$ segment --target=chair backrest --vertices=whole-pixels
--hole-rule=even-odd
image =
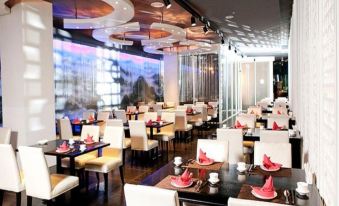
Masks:
[[[274,107],[282,107],[286,108],[287,107],[287,103],[283,101],[275,101],[274,103]]]
[[[141,150],[148,151],[148,137],[147,135],[145,122],[141,120],[130,120],[129,123],[130,134],[131,140],[131,149],[134,150]]]
[[[73,134],[71,124],[69,119],[67,118],[62,118],[64,119],[59,119],[58,121],[60,136],[61,139],[67,139],[65,140],[72,138],[73,138]]]
[[[126,111],[129,112],[133,113],[137,111],[137,107],[135,106],[127,106],[127,107]]]
[[[240,114],[236,117],[236,121],[239,121],[241,125],[247,125],[248,128],[255,128],[256,116],[255,114]]]
[[[257,106],[261,107],[263,109],[267,109],[269,104],[270,103],[261,101],[257,103]]]
[[[227,151],[228,145],[228,141],[213,140],[207,139],[198,139],[197,146],[197,152],[196,159],[198,162],[200,148],[202,151],[206,152],[206,156],[213,159],[218,162],[228,162],[228,149]]]
[[[82,128],[81,135],[80,139],[83,141],[84,140],[87,138],[87,135],[93,136],[93,140],[96,142],[100,141],[99,140],[100,132],[100,127],[96,125],[84,125]]]
[[[203,104],[199,105],[198,105],[191,107],[194,109],[198,112],[202,113],[201,114],[202,121],[208,121],[208,116],[207,105]]]
[[[243,162],[244,160],[243,147],[243,133],[242,129],[230,129],[218,128],[217,131],[217,140],[222,141],[228,141],[228,162],[231,164],[235,164],[238,162]]]
[[[146,105],[145,102],[138,102],[138,104],[137,104],[139,107],[143,105]]]
[[[264,154],[265,154],[270,157],[271,157],[271,161],[282,164],[284,166],[282,167],[290,168],[292,167],[291,158],[291,144],[289,143],[271,143],[257,142],[256,140],[254,147],[254,164],[257,165],[262,165],[263,158]]]
[[[125,110],[115,110],[114,112],[115,116],[117,119],[120,119],[124,122],[122,123],[127,123],[127,119]]]
[[[185,108],[191,108],[195,105],[193,104],[185,104],[183,105],[187,107]]]
[[[175,107],[176,103],[175,105],[175,102],[169,101],[167,103],[166,101],[166,106],[169,107]]]
[[[218,106],[218,102],[214,101],[216,102],[210,101],[212,102],[208,102],[208,105],[213,106],[211,107],[217,108]]]
[[[176,110],[175,113],[175,130],[185,131],[187,126],[187,117],[186,110]]]
[[[139,112],[144,112],[145,113],[149,111],[149,106],[145,105],[141,105],[140,107],[139,105]]]
[[[19,192],[22,190],[23,182],[21,182],[21,179],[19,170],[16,157],[13,149],[12,145],[8,144],[0,144],[0,163],[1,167],[0,172],[0,190],[3,190],[15,192]]]
[[[286,107],[273,107],[272,110],[272,114],[278,114],[279,111],[280,113],[280,115],[288,115],[288,112]]]
[[[22,146],[19,146],[19,151],[22,168],[25,179],[26,195],[34,197],[41,199],[47,199],[47,200],[51,198],[51,192],[52,188],[50,180],[50,175],[48,167],[42,148]]]
[[[283,206],[286,204],[281,204],[269,202],[260,201],[252,200],[243,199],[235,198],[230,197],[228,200],[228,206]]]
[[[123,141],[125,136],[123,127],[115,126],[106,126],[105,129],[103,140],[105,143],[109,143],[111,144],[107,147],[103,148],[103,156],[110,156],[119,157],[119,158],[122,162],[123,154]]]
[[[262,116],[262,108],[257,106],[250,106],[247,111],[247,114],[254,114],[258,116]]]
[[[288,129],[289,127],[289,117],[284,115],[272,115],[268,117],[267,122],[267,127],[268,129],[272,129],[274,121],[275,122],[276,122],[279,127],[285,127],[283,128]]]
[[[11,130],[12,129],[3,127],[1,128],[0,129],[0,144],[10,144],[11,138]]]
[[[180,206],[177,191],[173,190],[169,190],[156,187],[147,186],[139,185],[125,184],[124,189],[126,204],[126,206]]]
[[[144,121],[147,122],[150,120],[155,121],[157,120],[157,115],[158,117],[157,112],[146,112],[144,115]]]
[[[85,120],[89,119],[89,117],[93,116],[91,117],[95,118],[95,112],[93,111],[85,111],[84,110],[82,119]]]
[[[284,131],[266,130],[260,130],[260,142],[275,143],[289,143],[289,133],[288,131]]]
[[[156,102],[156,105],[164,105],[164,102]]]
[[[283,102],[287,103],[288,101],[289,100],[285,97],[279,97],[274,101],[279,102]]]
[[[99,111],[97,115],[97,120],[100,120],[105,121],[109,119],[111,112],[109,111]]]
[[[110,119],[106,121],[106,127],[109,126],[119,127],[123,127],[123,121],[120,119]]]
[[[164,105],[160,104],[156,104],[154,105],[153,106],[153,112],[159,112],[157,111],[162,110],[162,106]]]
[[[184,110],[186,113],[187,107],[186,105],[180,105],[176,107],[176,110]]]
[[[173,132],[174,134],[175,128],[175,121],[176,117],[174,112],[162,112],[161,116],[161,120],[164,121],[169,122],[173,122],[173,124],[171,124],[162,128],[161,131],[164,132]]]
[[[194,104],[199,105],[205,105],[205,102],[197,102]]]

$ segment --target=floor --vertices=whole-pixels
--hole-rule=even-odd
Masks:
[[[85,188],[80,189],[79,191],[72,194],[69,192],[53,201],[52,205],[60,205],[64,206],[71,205],[80,205],[84,206],[105,205],[116,206],[125,205],[124,198],[123,187],[120,180],[119,171],[117,170],[112,173],[109,177],[109,190],[107,198],[104,194],[103,176],[101,176],[100,183],[98,186],[95,174],[90,174],[90,178],[89,191],[87,192]],[[196,154],[196,146],[197,138],[209,138],[212,133],[216,130],[211,128],[204,131],[203,135],[196,133],[195,131],[193,140],[189,142],[176,142],[176,150],[175,155],[171,147],[169,152],[168,159],[166,154],[162,157],[154,161],[149,164],[145,164],[141,159],[137,160],[135,163],[131,164],[130,157],[131,153],[128,149],[126,153],[126,162],[124,168],[124,172],[125,182],[128,183],[137,184],[146,177],[154,172],[159,168],[166,164],[174,158],[174,156],[181,156],[185,159],[193,158]],[[13,193],[6,192],[4,196],[3,206],[9,206],[16,205],[15,194]],[[33,198],[33,205],[44,205],[43,201]],[[26,205],[26,196],[23,191],[21,205]],[[55,170],[55,168],[51,168],[51,170]]]

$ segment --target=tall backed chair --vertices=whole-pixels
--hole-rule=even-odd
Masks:
[[[84,140],[87,138],[87,135],[93,136],[93,140],[96,142],[100,141],[99,140],[99,126],[89,125],[85,125],[82,127],[81,136],[80,138],[82,142]],[[94,159],[98,156],[98,152],[97,151],[93,151],[79,156],[75,158],[75,167],[77,170],[82,169],[83,169],[87,161]],[[62,167],[67,168],[69,168],[70,162],[69,158],[63,158],[61,162],[62,162]]]
[[[127,124],[127,119],[125,110],[116,110],[115,109],[114,114],[116,118],[117,119],[121,119],[125,125],[126,122]]]
[[[208,106],[209,104],[210,108],[208,108],[208,115],[212,117],[213,118],[217,118],[218,112],[218,102],[208,102]]]
[[[258,106],[250,106],[247,111],[247,114],[255,114],[257,116],[262,116],[262,108]]]
[[[137,111],[137,107],[135,106],[127,106],[126,112],[131,112],[132,113]]]
[[[176,102],[168,101],[166,103],[167,108],[168,107],[175,107],[176,104],[174,103]]]
[[[206,152],[207,157],[214,159],[214,161],[221,162],[228,162],[228,141],[213,140],[207,139],[198,139],[197,146],[197,153],[196,160],[198,161],[200,149],[205,152]]]
[[[138,110],[140,114],[138,114],[138,120],[143,120],[144,118],[144,113],[149,112],[149,106],[147,105],[140,105]]]
[[[160,129],[162,130],[154,136],[158,137],[158,140],[166,144],[167,154],[168,157],[169,144],[172,143],[173,145],[173,149],[175,152],[175,145],[173,139],[174,141],[175,135],[175,113],[171,112],[162,112],[161,119],[163,121],[167,122],[171,122],[174,124],[171,124]]]
[[[111,112],[109,111],[99,111],[97,115],[97,120],[105,121],[109,119]]]
[[[196,102],[195,105],[205,105],[205,102]]]
[[[269,103],[264,101],[261,101],[257,103],[257,107],[258,106],[260,107],[264,110],[268,109]]]
[[[242,129],[230,129],[218,128],[217,131],[217,140],[222,141],[227,141],[228,143],[228,162],[231,164],[235,164],[238,162],[243,162],[244,160],[243,141],[243,134]]]
[[[10,128],[6,128],[2,127],[1,129],[0,127],[0,144],[10,144],[11,130]]]
[[[95,118],[95,112],[93,111],[88,110],[90,111],[84,111],[83,114],[82,118],[83,120],[87,120],[91,117]]]
[[[61,118],[63,119],[58,119],[58,124],[60,136],[60,139],[64,139],[67,140],[73,138],[77,140],[81,139],[80,138],[79,136],[73,136],[72,128],[70,120],[67,118]]]
[[[193,132],[193,127],[192,125],[187,123],[187,117],[186,110],[179,110],[175,111],[175,113],[176,117],[175,118],[175,131],[181,133],[183,132],[184,134],[184,138],[187,139],[188,139],[188,135],[187,134],[190,130],[191,132],[191,139],[192,137]]]
[[[272,129],[274,122],[276,122],[276,123],[279,127],[283,127],[284,129],[288,129],[289,127],[289,117],[285,115],[270,115],[267,120],[267,127],[268,129]]]
[[[27,205],[32,205],[32,197],[41,199],[46,200],[50,200],[78,186],[79,184],[79,178],[74,176],[70,176],[61,174],[50,174],[44,154],[42,148],[30,147],[24,146],[20,146],[19,149],[21,163],[25,179],[25,183],[27,198]]]
[[[154,104],[152,108],[153,108],[153,112],[157,112],[156,113],[161,110],[162,110],[163,104]]]
[[[124,187],[124,190],[126,202],[126,206],[161,206],[180,206],[177,191],[169,190],[164,189],[155,187],[139,185],[126,184]]]
[[[0,172],[0,205],[2,205],[3,199],[2,199],[4,191],[7,191],[16,193],[16,197],[17,201],[16,205],[21,205],[21,193],[25,188],[23,177],[20,173],[18,166],[17,161],[12,145],[8,144],[0,144],[0,163],[1,167]]]
[[[273,143],[289,143],[289,132],[287,131],[283,131],[265,130],[260,130],[260,142]]]
[[[275,101],[274,103],[274,107],[280,107],[287,108],[287,102],[283,101]]]
[[[272,111],[272,115],[273,114],[288,115],[288,111],[286,107],[273,107]]]
[[[88,161],[85,164],[86,180],[88,180],[88,172],[103,173],[104,177],[104,183],[105,193],[108,194],[108,174],[119,167],[122,184],[124,184],[123,169],[123,146],[124,132],[123,127],[106,126],[103,139],[104,143],[111,143],[108,147],[103,148],[102,152],[102,156]],[[88,182],[86,184],[88,187]]]
[[[292,167],[292,163],[291,144],[289,143],[271,143],[255,142],[254,149],[254,164],[257,165],[262,165],[263,158],[264,154],[265,154],[270,157],[273,162],[281,163],[283,167],[291,168]]]
[[[147,122],[151,120],[154,121],[156,121],[158,116],[157,113],[158,112],[146,112],[144,115],[144,120],[143,118],[144,122]]]
[[[256,119],[256,115],[254,114],[240,114],[236,117],[236,121],[239,121],[241,125],[245,125],[249,128],[255,128]]]
[[[154,149],[157,151],[158,147],[158,141],[156,140],[149,140],[147,135],[145,122],[141,120],[133,120],[129,121],[130,132],[131,140],[131,147],[133,155],[131,156],[134,156],[134,151],[139,151],[148,152]]]
[[[268,202],[253,200],[242,199],[238,198],[234,198],[230,197],[228,200],[228,206],[283,206],[286,204],[282,204],[276,203]]]
[[[180,105],[176,107],[176,110],[182,110],[186,112],[186,111],[188,107],[185,105]]]

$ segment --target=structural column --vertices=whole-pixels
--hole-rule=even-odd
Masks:
[[[179,104],[179,59],[178,55],[164,55],[164,60],[163,58],[164,64],[164,95],[165,101],[170,101],[175,102],[178,106]]]

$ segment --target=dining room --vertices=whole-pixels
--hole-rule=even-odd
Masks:
[[[185,0],[0,0],[0,166],[0,206],[22,205],[33,206],[47,205],[188,206],[339,206],[339,141],[339,108],[338,80],[339,52],[339,3],[335,0],[251,0],[217,0],[211,1]]]

